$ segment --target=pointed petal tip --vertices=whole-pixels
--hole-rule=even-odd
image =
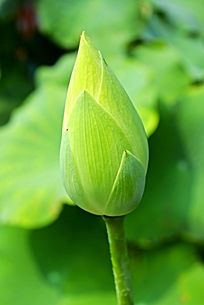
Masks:
[[[82,39],[86,40],[86,34],[85,30],[83,30],[80,37],[81,41]]]
[[[83,90],[79,96],[79,98],[83,98],[84,99],[91,96],[88,92],[87,90]]]
[[[126,157],[131,156],[139,160],[132,152],[127,149],[126,150],[125,149],[123,153]]]
[[[84,105],[91,102],[95,101],[96,102],[92,95],[86,90],[83,90],[78,97],[78,99],[77,99],[79,103],[82,103],[80,104]]]
[[[89,46],[92,46],[93,48],[93,45],[90,38],[85,31],[82,31],[80,40],[80,44],[84,44],[83,43]]]
[[[98,50],[92,42],[91,38],[87,35],[86,31],[82,31],[80,41],[80,49],[81,51],[85,49],[91,54],[95,54],[95,56],[101,60],[101,58],[103,58],[100,51]]]

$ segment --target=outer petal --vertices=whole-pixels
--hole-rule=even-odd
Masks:
[[[80,179],[79,173],[71,150],[69,138],[68,133],[68,129],[64,135],[63,134],[61,145],[60,160],[61,170],[63,178],[65,188],[69,197],[71,196],[74,203],[83,202],[86,204],[88,203],[86,198],[86,194],[83,188],[82,183]]]
[[[123,131],[131,144],[132,151],[137,158],[141,161],[144,167],[145,171],[147,170],[148,160],[148,148],[147,139],[143,125],[141,120],[129,97],[112,71],[111,71],[101,56],[102,66],[102,75],[100,87],[99,102],[106,111],[109,112]]]
[[[63,142],[61,154],[62,164],[64,159],[71,160],[66,162],[67,166],[63,168],[66,187],[70,198],[78,205],[89,212],[102,215],[118,170],[124,150],[130,150],[131,148],[125,136],[115,122],[88,93],[83,93],[78,99],[71,114],[69,122],[69,130],[63,133]],[[77,192],[82,195],[76,197]]]
[[[96,99],[98,93],[101,80],[102,73],[101,64],[101,60],[100,55],[98,50],[94,48],[88,37],[87,37],[83,31],[81,38],[78,53],[69,84],[67,95],[67,98],[65,112],[67,118],[64,123],[65,125],[69,118],[72,110],[78,98],[82,93],[84,91],[86,91],[92,96]]]
[[[104,215],[111,216],[117,216],[124,215],[132,211],[136,206],[139,202],[142,196],[144,190],[145,182],[145,171],[143,166],[139,160],[131,153],[128,151],[124,151],[118,171],[111,191],[109,197],[107,204],[104,210]]]

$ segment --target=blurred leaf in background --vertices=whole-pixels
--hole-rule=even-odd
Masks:
[[[18,228],[2,227],[0,231],[0,300],[1,304],[9,305],[14,303],[21,305],[27,304],[36,305],[75,305],[104,304],[111,305],[116,304],[110,264],[109,260],[105,229],[101,219],[84,212],[75,207],[67,207],[55,223],[45,228],[31,231]],[[164,305],[176,304],[201,305],[204,296],[202,285],[204,278],[204,269],[198,255],[192,246],[180,243],[149,251],[138,250],[135,246],[130,247],[131,263],[133,274],[135,293],[137,304]]]
[[[139,14],[139,7],[140,1],[130,0],[125,1],[121,0],[99,0],[95,1],[91,0],[81,0],[61,1],[57,2],[53,0],[39,0],[37,5],[40,30],[51,37],[55,41],[61,45],[70,48],[77,47],[80,34],[84,30],[90,34],[101,49],[116,53],[121,52],[124,46],[135,37],[135,30],[139,31],[141,20]]]
[[[1,130],[0,136],[1,148],[0,161],[2,165],[0,175],[1,186],[0,195],[0,219],[2,223],[19,224],[25,226],[33,226],[45,224],[51,220],[56,218],[61,208],[60,204],[65,196],[59,173],[59,165],[58,154],[60,143],[61,130],[60,119],[63,113],[63,102],[65,98],[65,91],[60,87],[47,85],[35,91],[26,102],[22,110],[17,111],[8,125]]]

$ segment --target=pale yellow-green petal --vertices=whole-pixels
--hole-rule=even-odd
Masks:
[[[90,94],[95,97],[97,96],[101,80],[101,62],[98,50],[93,47],[88,37],[83,32],[81,36],[79,48],[78,53],[76,60],[71,77],[68,90],[66,104],[65,112],[68,119],[76,101],[79,96],[83,91],[87,91]]]
[[[87,199],[85,190],[84,190],[79,176],[78,169],[76,166],[72,151],[71,150],[69,138],[68,134],[68,130],[66,130],[64,134],[63,134],[61,146],[61,155],[60,162],[61,170],[65,188],[67,192],[74,202],[76,204],[80,202],[81,202],[85,205],[89,206],[89,203]],[[94,206],[90,206],[91,209],[94,209]]]
[[[143,193],[145,184],[145,171],[143,166],[139,160],[131,153],[128,151],[124,151],[121,161],[111,192],[106,206],[104,210],[104,215],[113,216],[118,216],[127,214],[133,210],[137,205],[139,203]]]
[[[127,138],[131,146],[133,152],[142,163],[146,172],[148,161],[148,149],[147,140],[144,128],[141,120],[127,94],[116,77],[113,73],[108,67],[104,60],[103,60],[101,56],[102,64],[102,77],[101,81],[99,98],[99,102],[112,116],[123,131]]]
[[[81,188],[86,191],[86,200],[82,199],[75,202],[73,195],[68,193],[72,200],[81,207],[96,214],[102,214],[115,179],[121,160],[123,151],[132,149],[120,129],[115,122],[88,93],[85,93],[80,96],[75,105],[70,117],[69,126],[67,133],[64,132],[63,137],[69,137],[70,147],[77,172],[77,174],[73,172],[69,175],[76,174],[81,184]],[[61,155],[63,159],[63,154],[68,154],[65,146],[64,148],[63,146]],[[63,171],[70,171],[70,167],[68,166]],[[68,182],[65,178],[65,184],[70,184],[70,178]],[[74,190],[77,190],[76,185]]]

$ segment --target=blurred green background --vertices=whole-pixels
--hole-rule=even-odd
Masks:
[[[62,116],[68,82],[75,58],[81,31],[85,30],[103,54],[125,88],[142,118],[149,138],[150,160],[145,193],[140,206],[125,219],[137,305],[204,305],[204,299],[204,93],[204,4],[202,0],[42,0],[35,1],[0,0],[0,280],[0,305],[116,305],[113,281],[104,225],[100,217],[89,215],[68,203],[59,174],[59,151]]]

